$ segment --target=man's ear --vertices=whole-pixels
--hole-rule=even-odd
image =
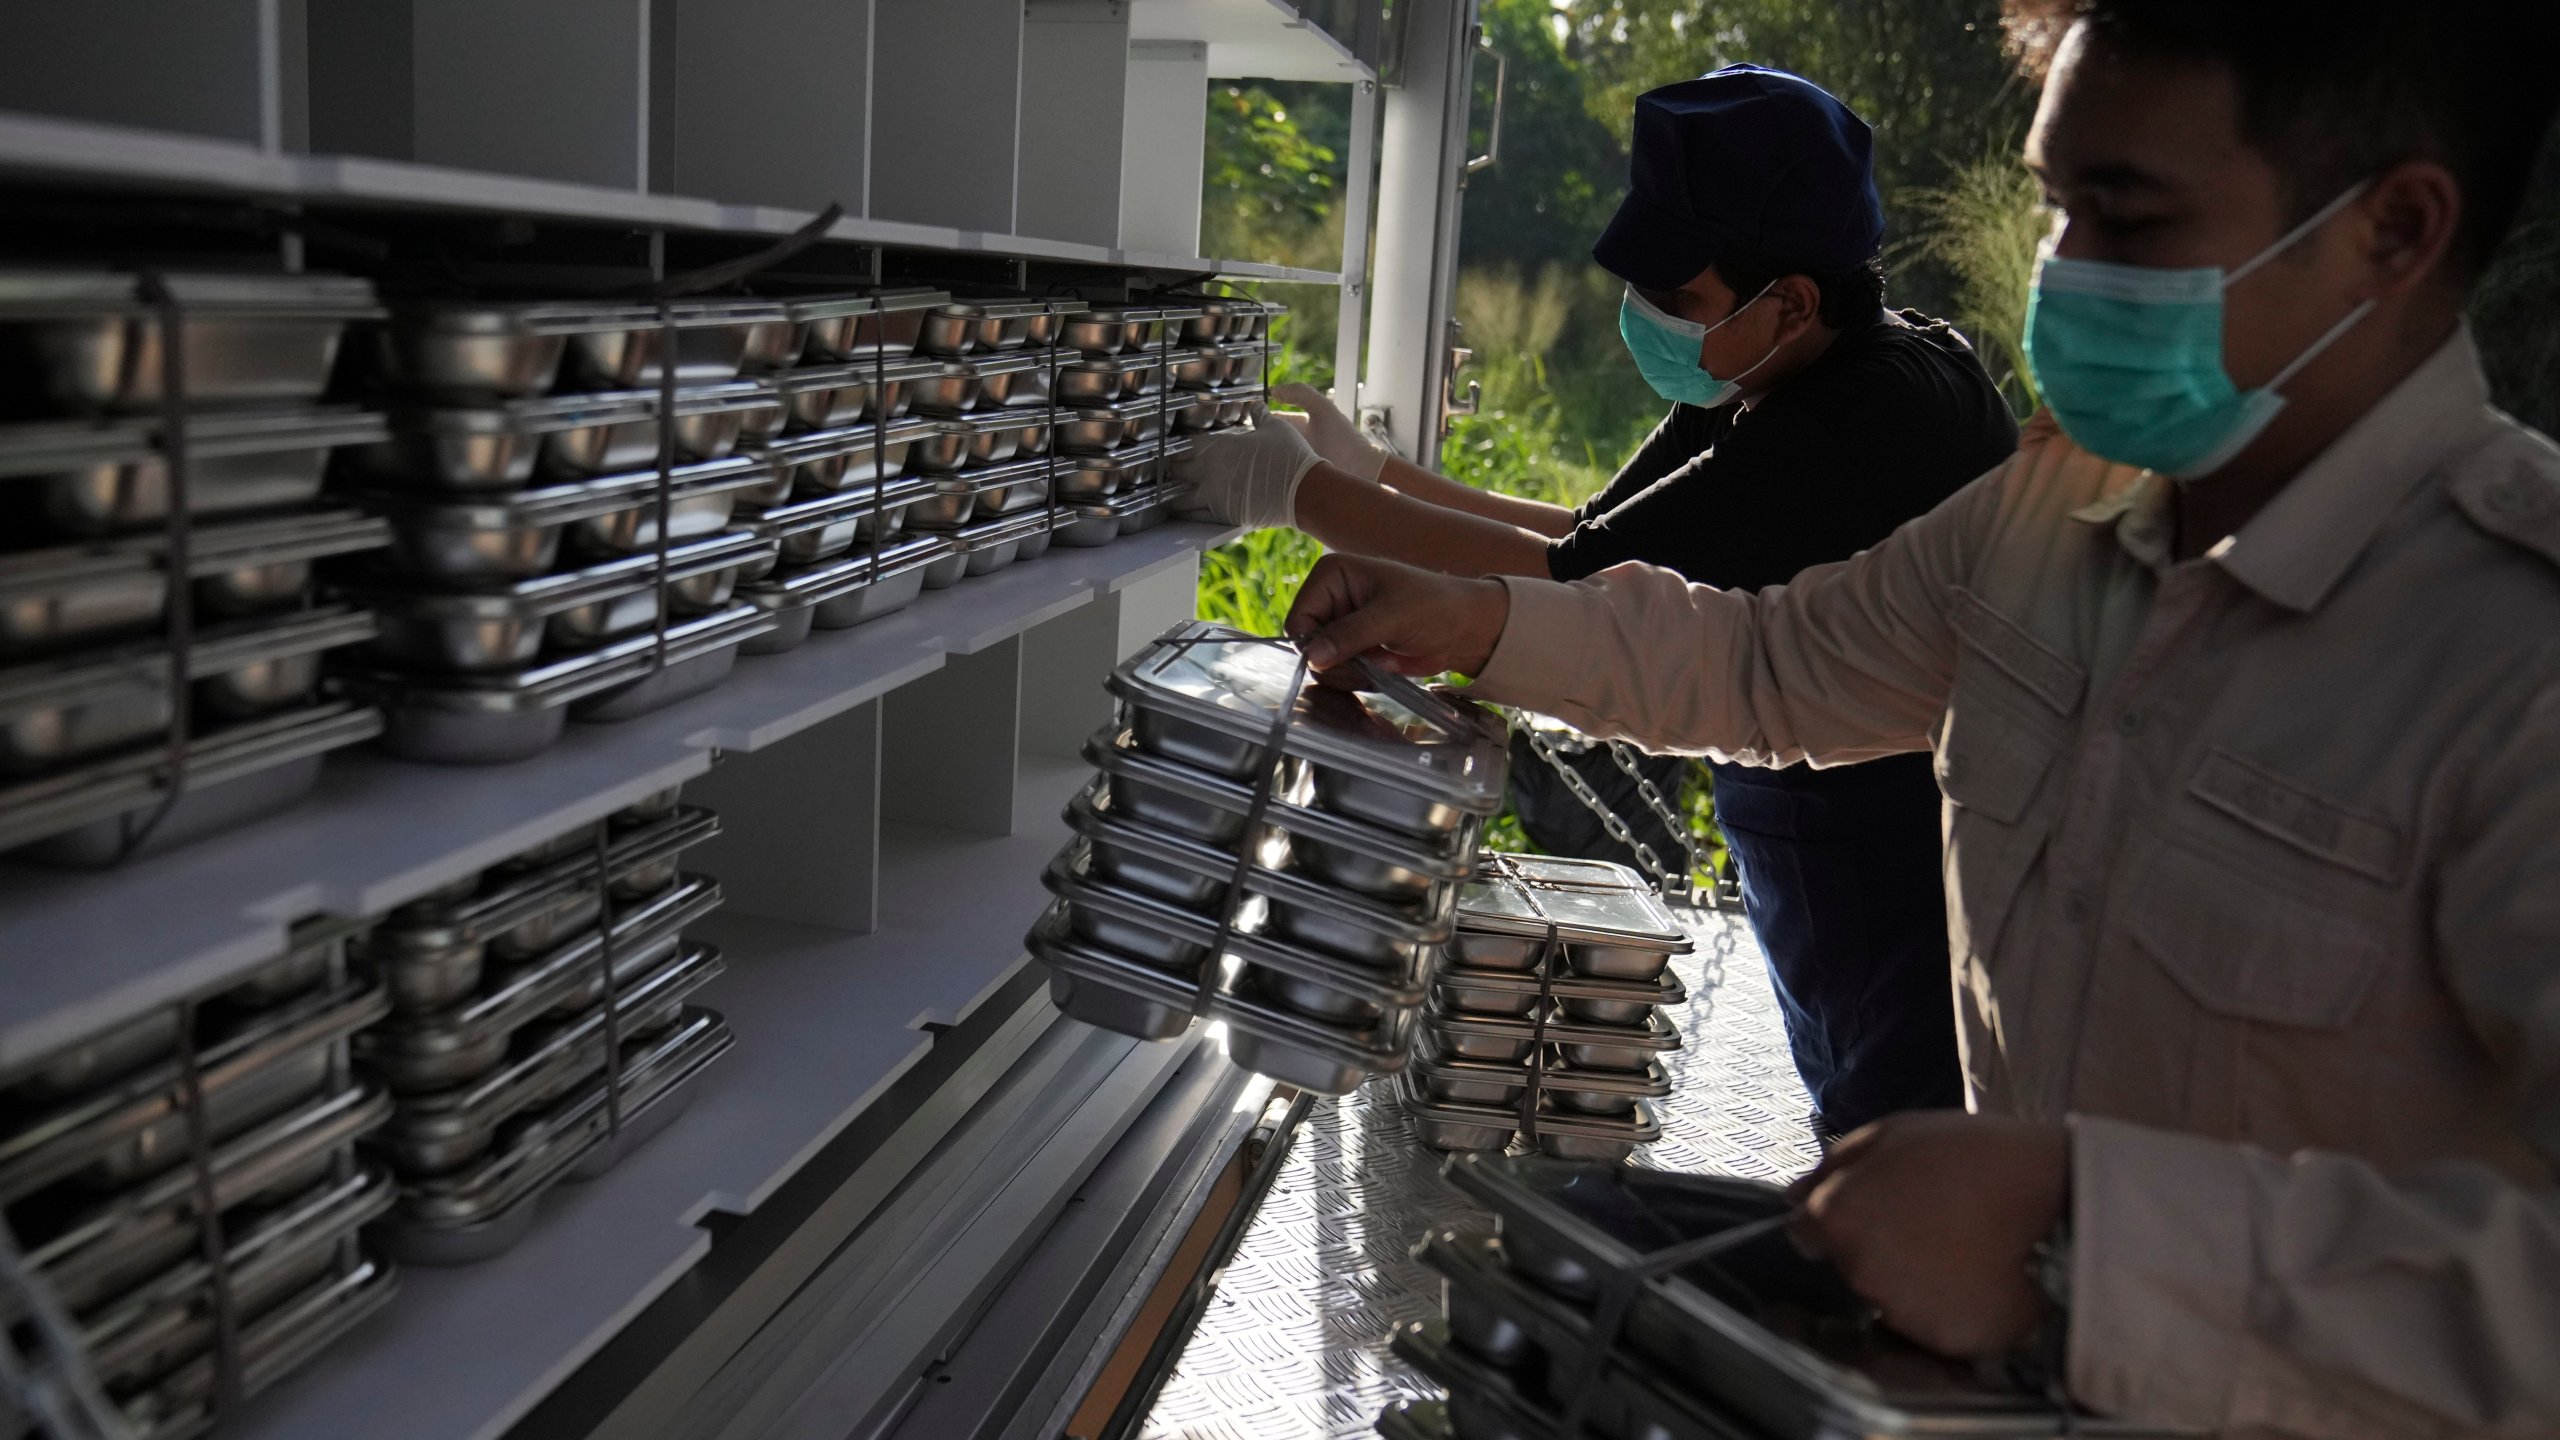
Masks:
[[[1781,277],[1773,286],[1765,303],[1778,308],[1779,318],[1775,332],[1778,345],[1789,343],[1819,325],[1822,296],[1820,286],[1809,276],[1797,274]]]
[[[2463,214],[2460,184],[2445,166],[2433,160],[2412,159],[2383,171],[2355,207],[2364,219],[2365,260],[2369,268],[2368,295],[2379,299],[2400,293],[2442,272],[2454,245]]]

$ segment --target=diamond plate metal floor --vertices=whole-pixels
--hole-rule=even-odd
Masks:
[[[1480,1218],[1439,1176],[1440,1156],[1418,1144],[1390,1083],[1376,1083],[1347,1098],[1318,1102],[1297,1131],[1290,1154],[1166,1383],[1143,1432],[1147,1440],[1327,1440],[1369,1436],[1378,1411],[1395,1398],[1437,1393],[1387,1352],[1395,1326],[1439,1312],[1437,1279],[1409,1255],[1430,1228]],[[1812,1165],[1816,1154],[1805,1093],[1793,1070],[1762,956],[1738,910],[1691,915],[1698,949],[1677,965],[1693,997],[1678,1021],[1686,1042],[1671,1063],[1675,1095],[1665,1106],[1663,1139],[1637,1153],[1638,1165],[1784,1181]]]

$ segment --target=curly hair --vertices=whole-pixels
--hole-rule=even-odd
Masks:
[[[2454,261],[2468,275],[2480,271],[2512,225],[2560,99],[2552,56],[2560,40],[2560,5],[2544,0],[2161,0],[2004,0],[2003,29],[2026,74],[2040,77],[2075,24],[2095,43],[2119,52],[2228,67],[2239,87],[2244,140],[2275,164],[2297,217],[2306,215],[2355,181],[2406,159],[2427,158],[2446,165],[2462,188],[2465,212]]]

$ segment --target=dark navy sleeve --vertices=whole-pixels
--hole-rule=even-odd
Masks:
[[[1680,469],[1712,447],[1729,422],[1732,406],[1709,412],[1685,405],[1675,405],[1601,491],[1586,500],[1574,511],[1577,524],[1607,513]]]

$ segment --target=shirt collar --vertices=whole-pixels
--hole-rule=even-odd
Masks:
[[[2478,429],[2490,397],[2472,334],[2466,324],[2324,450],[2235,534],[2214,549],[2210,557],[2234,578],[2273,603],[2300,613],[2317,609],[2412,489]]]

